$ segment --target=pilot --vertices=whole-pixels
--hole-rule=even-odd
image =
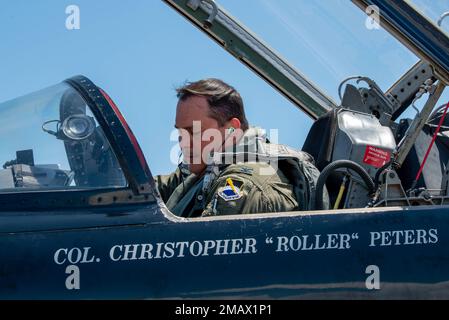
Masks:
[[[192,217],[241,214],[246,213],[263,213],[310,209],[313,202],[313,190],[319,173],[313,164],[313,160],[308,154],[283,146],[268,143],[263,129],[250,127],[246,118],[242,98],[234,88],[220,80],[211,78],[189,83],[177,89],[178,100],[175,125],[179,132],[179,142],[184,160],[172,174],[156,176],[155,180],[162,198],[169,210],[176,215],[184,217]]]

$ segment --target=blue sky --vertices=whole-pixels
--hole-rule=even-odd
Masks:
[[[126,2],[121,0],[34,1],[19,0],[4,3],[0,12],[0,89],[0,102],[50,86],[74,75],[83,74],[107,91],[119,107],[139,140],[153,174],[168,173],[176,166],[170,162],[170,151],[176,143],[169,140],[174,123],[176,100],[174,88],[186,82],[208,77],[220,78],[239,89],[245,103],[247,116],[251,124],[258,125],[268,129],[279,129],[279,141],[300,149],[313,121],[278,93],[161,1],[157,0],[135,0]],[[342,78],[356,74],[368,75],[378,82],[382,89],[386,89],[418,59],[384,31],[365,29],[365,14],[346,0],[319,1],[291,0],[276,1],[272,0],[222,0],[217,2],[251,29],[338,102],[337,87]],[[73,4],[81,9],[81,30],[66,30],[66,6]],[[442,9],[448,1],[435,0]],[[426,2],[417,0],[418,5]]]

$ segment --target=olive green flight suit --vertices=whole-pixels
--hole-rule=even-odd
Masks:
[[[213,155],[207,170],[202,176],[197,176],[179,168],[171,175],[163,176],[157,176],[155,180],[163,200],[172,213],[179,216],[190,217],[255,213],[283,212],[297,210],[308,210],[313,209],[315,185],[319,175],[319,171],[313,164],[313,159],[308,155],[285,146],[271,143],[266,140],[265,130],[255,127],[250,127],[237,144],[226,148],[225,152]],[[327,194],[325,190],[324,201],[327,208]],[[250,155],[257,156],[251,159]],[[279,165],[279,169],[276,163],[277,159]],[[228,157],[229,161],[223,161]]]
[[[232,164],[223,169],[204,195],[202,189],[204,177],[199,177],[193,174],[183,178],[183,174],[179,168],[170,175],[156,177],[155,179],[162,198],[171,212],[178,216],[191,217],[222,215],[230,215],[248,213],[265,213],[298,210],[299,206],[294,194],[293,188],[288,179],[280,170],[271,170],[273,174],[265,174],[270,165],[262,162],[246,162],[244,163]]]

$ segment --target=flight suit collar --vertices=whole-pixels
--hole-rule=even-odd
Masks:
[[[251,154],[264,154],[265,152],[264,144],[265,144],[267,140],[266,135],[266,130],[259,127],[251,127],[246,130],[244,134],[240,139],[237,144],[228,147],[222,152],[212,154],[209,159],[209,164],[214,165],[229,164],[239,162],[244,162],[248,160],[242,159],[233,159],[239,155],[241,156]]]
[[[192,206],[192,201],[196,201],[195,198],[197,194],[201,189],[202,183],[204,176],[200,176],[193,174],[191,174],[181,183],[175,189],[166,203],[167,208],[174,214],[178,216],[189,216],[191,210],[187,209]]]

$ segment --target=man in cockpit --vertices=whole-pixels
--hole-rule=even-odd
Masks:
[[[313,165],[311,157],[304,153],[283,146],[267,143],[264,132],[261,128],[250,127],[246,118],[242,99],[239,93],[231,86],[218,79],[207,79],[189,83],[177,89],[178,100],[175,125],[179,132],[179,141],[184,160],[173,174],[154,177],[163,200],[170,211],[176,215],[184,217],[195,217],[217,215],[228,215],[246,213],[264,213],[311,209],[313,185],[319,173]]]

